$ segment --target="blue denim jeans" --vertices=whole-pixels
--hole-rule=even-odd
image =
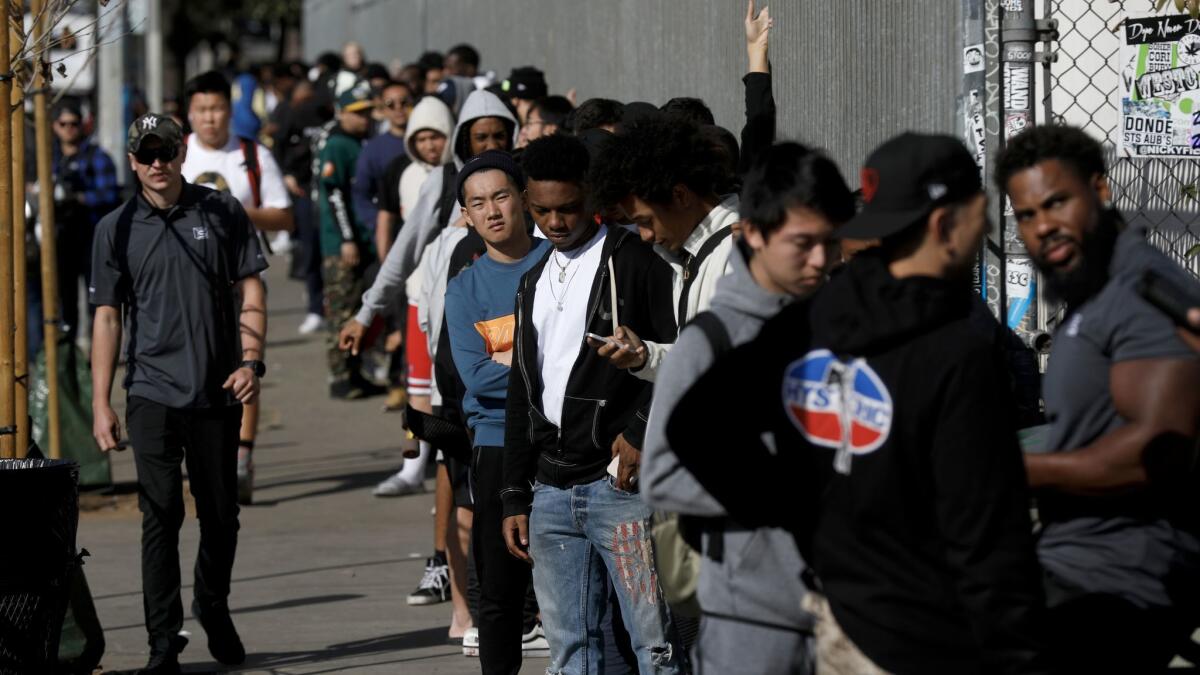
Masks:
[[[534,584],[551,653],[550,674],[567,673],[592,675],[601,672],[603,646],[599,622],[610,587],[614,589],[641,673],[682,674],[682,658],[669,611],[658,585],[650,527],[651,510],[637,494],[619,490],[609,476],[594,482],[565,489],[535,483],[529,532]]]

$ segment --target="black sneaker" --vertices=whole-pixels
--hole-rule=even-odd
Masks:
[[[198,601],[194,600],[192,606],[193,615],[201,625],[207,634],[209,650],[214,659],[224,665],[238,665],[244,663],[246,655],[244,647],[237,633],[232,621],[227,607],[221,606],[202,609]]]
[[[170,646],[165,649],[152,649],[149,661],[143,669],[134,671],[136,675],[177,675],[181,673],[178,655],[188,643],[187,637],[176,636],[172,638]]]
[[[435,556],[427,559],[424,574],[417,588],[407,598],[406,603],[411,606],[428,605],[442,603],[450,600],[449,568],[446,561]]]
[[[335,381],[330,384],[330,398],[337,400],[357,400],[377,396],[386,393],[387,389],[362,378],[351,378],[353,379]]]

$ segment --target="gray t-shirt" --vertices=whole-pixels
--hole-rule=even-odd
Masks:
[[[1115,363],[1141,359],[1194,359],[1198,357],[1178,338],[1173,321],[1141,298],[1134,288],[1143,271],[1152,268],[1200,292],[1196,280],[1146,241],[1144,229],[1129,227],[1119,235],[1110,269],[1111,278],[1102,291],[1069,314],[1056,332],[1043,385],[1049,429],[1047,447],[1056,452],[1079,450],[1124,425],[1114,406],[1110,391],[1110,370]],[[1039,502],[1042,519],[1046,525],[1037,547],[1044,568],[1084,592],[1119,595],[1139,606],[1171,606],[1194,589],[1195,575],[1200,572],[1200,542],[1193,533],[1181,530],[1166,521],[1164,509],[1148,494],[1107,498],[1046,495]]]
[[[185,183],[178,203],[166,211],[154,209],[139,194],[101,220],[94,234],[89,299],[92,305],[125,306],[128,331],[127,375],[124,384],[129,394],[175,408],[210,408],[237,403],[221,386],[241,360],[238,314],[233,284],[268,268],[254,231],[242,206],[231,195]]]

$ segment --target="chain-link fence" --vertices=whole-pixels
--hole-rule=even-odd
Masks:
[[[1050,120],[1082,127],[1104,141],[1109,154],[1110,178],[1117,206],[1133,222],[1148,226],[1152,242],[1200,277],[1200,197],[1196,190],[1200,177],[1200,148],[1200,124],[1200,104],[1194,112],[1186,90],[1191,85],[1178,76],[1190,65],[1200,64],[1200,23],[1167,10],[1131,29],[1126,23],[1126,16],[1138,16],[1153,9],[1154,1],[1101,2],[1092,0],[1050,0],[1050,16],[1058,20],[1058,59],[1051,68]]]

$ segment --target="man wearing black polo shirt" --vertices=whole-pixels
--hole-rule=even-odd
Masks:
[[[94,240],[90,301],[96,308],[92,347],[94,437],[103,452],[119,448],[121,429],[110,403],[124,310],[130,333],[124,386],[128,392],[127,419],[139,481],[139,505],[143,514],[142,567],[145,617],[152,654],[143,674],[179,673],[178,654],[188,641],[178,635],[183,623],[178,535],[184,515],[180,462],[185,461],[201,527],[192,611],[206,631],[211,655],[225,665],[242,664],[246,653],[231,621],[227,602],[238,531],[236,464],[242,406],[255,400],[265,368],[260,358],[266,326],[264,287],[257,274],[268,267],[246,213],[234,197],[184,182],[180,171],[187,152],[179,126],[169,118],[151,113],[138,118],[129,130],[127,150],[140,192],[98,223]]]

